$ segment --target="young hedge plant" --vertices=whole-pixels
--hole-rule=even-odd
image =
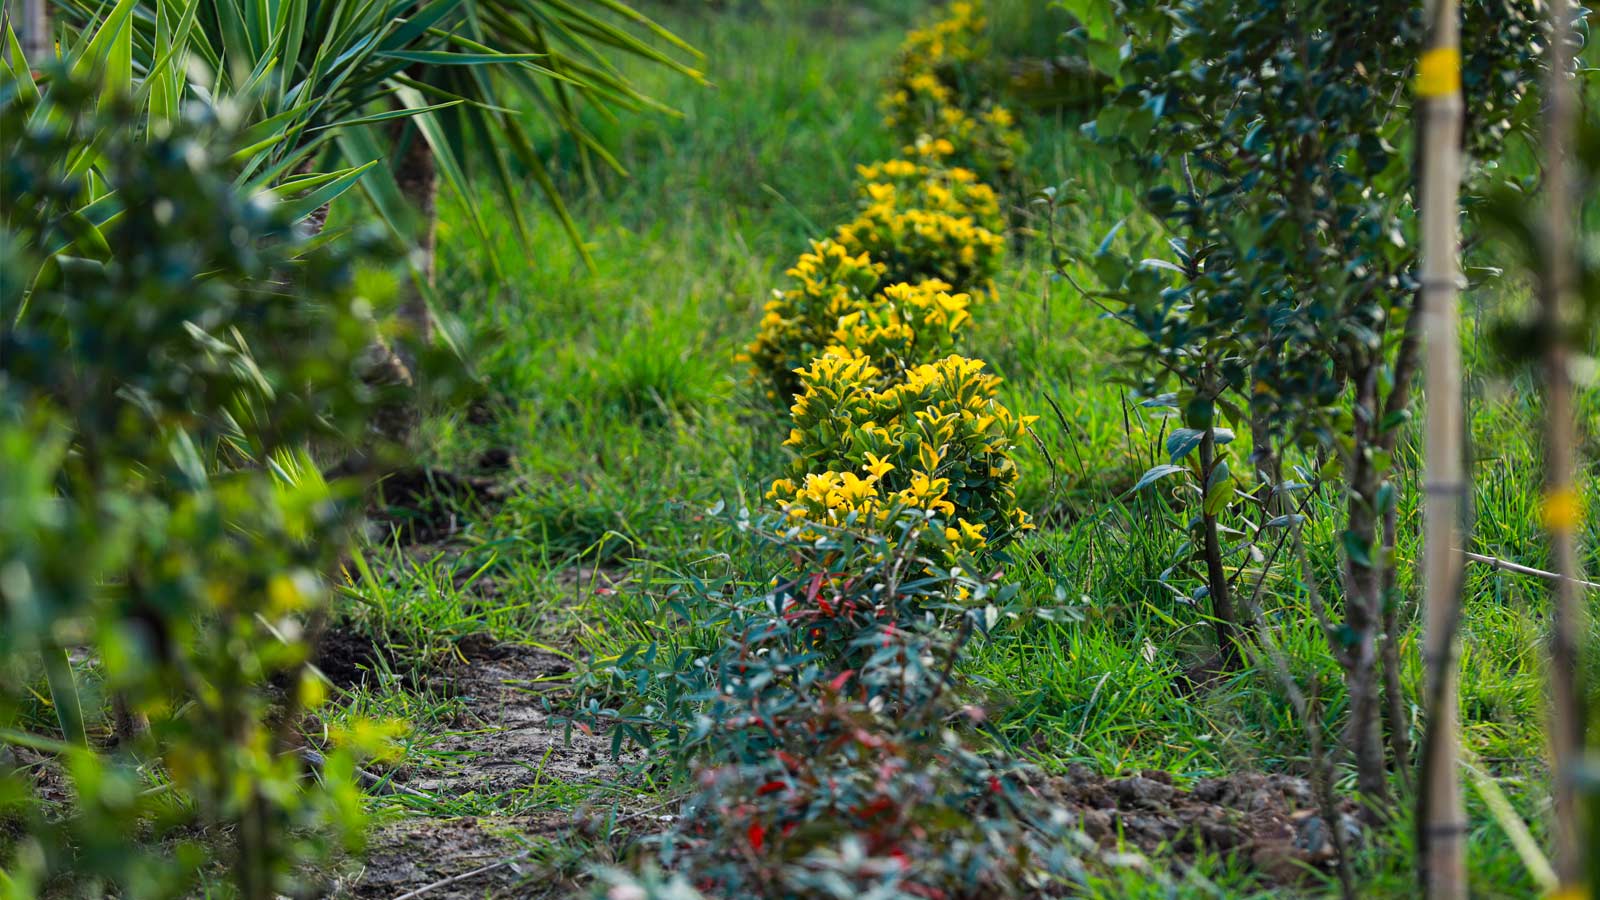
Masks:
[[[619,747],[632,742],[646,750],[646,766],[669,764],[692,775],[693,793],[670,828],[643,841],[633,867],[646,875],[610,872],[615,897],[715,897],[913,897],[980,898],[1066,891],[1093,849],[1070,840],[1074,823],[1028,790],[1020,765],[976,736],[986,719],[955,670],[966,646],[1015,614],[1021,597],[1015,589],[953,569],[921,555],[929,519],[909,509],[870,533],[814,523],[800,530],[785,519],[738,519],[738,532],[749,545],[740,555],[764,561],[775,574],[770,583],[689,579],[643,596],[663,628],[658,641],[591,664],[575,681],[582,698],[574,723],[611,729]],[[676,894],[649,873],[662,867],[683,876]]]
[[[196,105],[146,133],[134,130],[132,101],[100,79],[61,67],[47,70],[43,93],[0,84],[0,508],[0,749],[0,817],[25,823],[20,833],[0,826],[0,864],[6,889],[25,896],[46,888],[90,895],[187,896],[227,857],[238,896],[253,899],[317,893],[307,865],[360,842],[362,815],[353,757],[362,740],[327,749],[321,773],[308,771],[297,730],[325,694],[307,662],[328,598],[327,582],[360,510],[359,488],[324,482],[305,452],[310,440],[332,447],[360,431],[375,399],[355,374],[393,280],[367,275],[374,244],[356,235],[341,249],[305,244],[290,204],[235,189],[240,136],[217,110]],[[98,228],[87,227],[80,211],[92,182],[116,196],[122,212]],[[35,774],[64,772],[71,800],[48,802],[34,790]]]

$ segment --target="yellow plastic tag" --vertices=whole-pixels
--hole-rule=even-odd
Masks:
[[[1543,516],[1546,527],[1552,531],[1563,532],[1572,532],[1579,526],[1582,517],[1581,500],[1576,491],[1569,488],[1547,493],[1543,503]]]
[[[1442,97],[1458,93],[1461,87],[1460,54],[1455,47],[1442,47],[1426,51],[1420,59],[1416,86],[1417,96],[1424,98]]]

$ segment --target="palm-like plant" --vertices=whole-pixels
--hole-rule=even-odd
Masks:
[[[293,218],[302,220],[349,189],[374,165],[374,161],[313,172],[300,165],[326,141],[315,124],[318,103],[279,99],[276,112],[263,117],[252,114],[269,102],[256,96],[262,88],[258,77],[223,95],[189,79],[188,53],[179,52],[186,44],[185,33],[194,27],[193,15],[174,21],[162,16],[158,30],[159,39],[150,60],[135,73],[135,32],[128,23],[135,6],[133,0],[122,0],[91,27],[72,34],[55,49],[35,32],[27,34],[35,52],[26,53],[9,16],[0,16],[0,90],[7,98],[36,98],[47,88],[35,71],[50,61],[38,57],[37,44],[51,48],[74,78],[99,68],[106,91],[103,103],[132,101],[144,119],[127,123],[130,128],[147,132],[178,116],[187,90],[232,101],[215,107],[216,114],[250,122],[241,147],[231,153],[238,191],[247,196],[269,191],[288,204]],[[29,248],[43,267],[54,266],[56,255],[73,246],[73,252],[107,257],[112,252],[101,231],[125,213],[121,199],[99,175],[101,143],[118,135],[99,134],[74,149],[61,174],[69,179],[89,175],[83,206],[41,237],[44,246]],[[26,291],[20,306],[6,314],[19,320],[26,311]],[[298,144],[283,138],[302,131],[310,136]],[[30,285],[38,271],[21,273]]]
[[[434,198],[440,181],[465,194],[482,171],[510,196],[521,169],[536,182],[575,243],[579,233],[539,155],[529,117],[516,108],[532,107],[605,163],[622,168],[581,123],[578,112],[585,104],[605,111],[663,109],[622,74],[612,56],[630,55],[698,80],[701,74],[678,56],[696,56],[686,43],[618,0],[119,0],[108,8],[101,0],[53,0],[69,36],[102,44],[85,57],[101,60],[138,90],[153,120],[174,115],[183,96],[252,97],[245,113],[258,140],[244,170],[258,182],[303,190],[356,181],[384,222],[420,244],[419,288],[432,283]],[[420,291],[405,315],[425,335],[429,319]],[[487,229],[474,204],[467,204],[472,226],[487,237]],[[520,209],[512,207],[513,222],[525,242],[529,234]]]

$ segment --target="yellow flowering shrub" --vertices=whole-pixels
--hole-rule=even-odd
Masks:
[[[1018,417],[997,400],[998,378],[983,371],[983,362],[954,355],[911,369],[902,380],[880,389],[883,373],[864,357],[836,351],[820,358],[800,373],[802,391],[791,409],[792,429],[786,444],[795,455],[790,476],[776,480],[767,495],[795,520],[873,528],[885,525],[894,509],[918,509],[937,515],[946,525],[945,538],[960,551],[973,552],[1002,544],[1018,531],[1030,527],[1026,514],[1015,504],[1017,469],[1011,457],[1032,417]]]
[[[985,18],[977,3],[952,3],[945,18],[924,29],[913,31],[904,43],[884,97],[885,124],[912,146],[938,151],[937,162],[967,166],[986,179],[1003,178],[1013,170],[1025,143],[1010,111],[992,101],[986,86],[993,80],[981,70],[989,55]]]
[[[986,180],[1003,180],[1009,177],[1027,146],[1013,113],[1002,105],[985,101],[972,111],[949,105],[933,105],[926,97],[904,104],[896,102],[899,94],[891,93],[884,102],[889,111],[885,122],[902,139],[908,141],[901,151],[905,156],[940,165],[969,167]]]
[[[933,278],[914,285],[903,283],[889,285],[856,312],[840,317],[829,350],[868,359],[881,373],[885,382],[896,380],[912,367],[947,355],[954,349],[957,334],[971,323],[970,306],[973,300],[967,293],[952,293],[948,283]]]
[[[902,59],[947,61],[958,64],[972,64],[982,60],[987,51],[984,40],[987,22],[978,2],[956,2],[949,5],[943,18],[926,27],[910,31],[901,47]]]
[[[835,342],[835,333],[842,318],[860,312],[883,276],[884,266],[871,260],[861,250],[847,250],[843,245],[827,240],[817,242],[786,273],[796,284],[787,290],[777,291],[766,305],[756,338],[741,357],[749,363],[755,376],[768,384],[768,396],[787,405],[800,388],[796,370],[807,365]]]
[[[874,261],[886,266],[885,281],[913,283],[932,278],[944,281],[959,291],[977,291],[988,287],[999,267],[1005,244],[1004,237],[978,223],[972,215],[955,215],[937,210],[900,206],[901,201],[914,199],[891,191],[883,199],[869,203],[857,218],[839,227],[833,239],[849,253],[865,253]]]
[[[976,224],[998,234],[1005,228],[999,201],[994,189],[980,181],[974,171],[964,168],[920,164],[908,159],[894,159],[856,168],[861,180],[858,194],[864,207],[876,204],[890,204],[898,208],[914,208],[946,213],[955,216],[971,216]]]
[[[862,356],[873,362],[884,379],[897,378],[912,367],[953,352],[958,333],[970,324],[971,296],[938,279],[892,284],[874,292],[884,266],[833,241],[818,242],[787,272],[797,285],[777,293],[768,304],[757,336],[743,355],[758,380],[765,383],[768,396],[789,405],[801,388],[798,370],[830,351]]]

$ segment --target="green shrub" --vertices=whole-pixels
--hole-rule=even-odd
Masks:
[[[988,621],[1002,621],[1018,592],[941,568],[913,553],[928,522],[911,514],[890,522],[887,535],[862,539],[849,530],[818,526],[814,534],[798,537],[786,522],[741,521],[740,530],[779,574],[768,586],[701,582],[646,601],[660,606],[650,617],[665,624],[663,642],[598,661],[577,680],[591,699],[579,719],[648,748],[650,758],[691,764],[696,790],[667,833],[648,840],[639,868],[662,866],[682,874],[687,885],[712,897],[935,896],[966,898],[1019,895],[1027,885],[1072,878],[1077,861],[1065,843],[1064,823],[1022,788],[1017,765],[1000,753],[976,753],[973,734],[986,717],[952,678],[957,656]],[[611,872],[611,884],[664,892],[660,879]],[[689,636],[708,633],[711,644],[698,647]],[[903,573],[925,569],[928,577],[906,578]]]
[[[26,835],[0,847],[0,868],[23,895],[49,884],[87,895],[188,896],[218,855],[198,839],[227,840],[239,896],[255,899],[316,890],[301,880],[304,864],[360,841],[361,814],[352,754],[364,740],[328,752],[320,776],[311,780],[294,734],[324,692],[305,663],[327,600],[327,581],[359,511],[359,490],[323,481],[304,450],[311,439],[331,448],[359,431],[375,398],[356,376],[359,357],[374,340],[373,307],[393,286],[359,267],[374,246],[364,237],[312,247],[291,227],[292,211],[269,196],[239,196],[229,158],[245,139],[201,106],[147,134],[130,130],[131,108],[104,82],[62,69],[53,70],[43,96],[12,83],[0,101],[0,453],[0,707],[0,741],[52,754],[71,782],[73,800],[61,809],[36,799],[22,774],[0,770],[0,815],[25,819]],[[29,698],[42,681],[55,723]],[[74,674],[67,653],[82,653],[90,666]],[[92,178],[100,202],[85,211]]]

